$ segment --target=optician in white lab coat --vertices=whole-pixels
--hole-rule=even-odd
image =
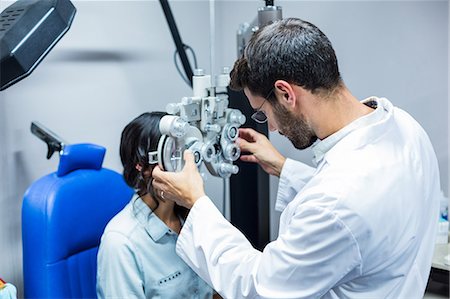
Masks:
[[[185,153],[186,166],[180,173],[170,173],[155,169],[153,173],[155,189],[164,194],[165,198],[191,209],[177,242],[177,252],[189,266],[225,298],[422,298],[430,270],[439,210],[438,196],[440,189],[437,159],[427,134],[411,116],[384,98],[370,97],[362,101],[357,100],[346,87],[341,78],[334,51],[327,37],[314,25],[298,19],[286,19],[265,27],[256,33],[246,48],[244,56],[237,61],[231,74],[231,87],[244,90],[251,105],[256,111],[252,118],[260,123],[268,120],[269,130],[283,133],[299,150],[312,146],[316,168],[284,157],[274,148],[266,137],[250,129],[241,129],[239,142],[243,155],[242,160],[257,163],[269,173],[280,177],[276,208],[282,211],[278,238],[266,246],[262,252],[252,247],[244,235],[224,218],[205,194],[202,180],[189,152]]]

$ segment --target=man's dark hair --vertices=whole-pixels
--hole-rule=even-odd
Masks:
[[[273,23],[264,27],[255,33],[246,47],[243,56],[235,62],[231,75],[230,87],[235,90],[241,90],[247,87],[253,94],[265,97],[270,93],[276,80],[283,80],[302,87],[314,93],[327,92],[333,91],[336,87],[342,84],[335,53],[330,41],[320,29],[308,22],[294,18],[288,18]],[[274,98],[267,99],[273,103]]]

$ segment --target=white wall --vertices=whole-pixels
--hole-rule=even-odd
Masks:
[[[0,93],[0,276],[22,288],[20,212],[23,192],[34,180],[56,169],[58,161],[56,156],[49,161],[45,159],[46,145],[29,132],[30,121],[38,120],[71,143],[90,142],[102,145],[108,149],[104,165],[121,172],[118,150],[120,132],[127,122],[144,111],[163,110],[167,102],[178,102],[181,97],[191,94],[191,89],[179,78],[172,61],[174,46],[159,1],[74,1],[78,11],[70,30],[29,77]],[[384,96],[409,112],[422,124],[432,140],[440,163],[442,185],[448,195],[448,75],[449,58],[448,1],[275,1],[282,6],[284,17],[295,16],[315,23],[327,34],[335,46],[344,80],[357,97],[362,98],[372,95]],[[232,65],[236,57],[236,30],[239,23],[253,20],[262,1],[223,1],[216,1],[216,72],[222,65]],[[208,0],[196,1],[170,1],[183,41],[194,48],[201,67],[209,70],[209,14]],[[277,134],[271,134],[271,139],[284,155],[310,163],[310,151],[299,152]],[[222,180],[209,177],[206,184],[207,191],[221,208]],[[272,213],[272,238],[276,237],[278,213]],[[271,179],[271,201],[275,199],[277,179]],[[1,11],[10,3],[1,1],[0,6]]]

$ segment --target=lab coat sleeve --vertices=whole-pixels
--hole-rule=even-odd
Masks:
[[[180,257],[209,284],[225,298],[317,298],[322,296],[338,283],[360,275],[361,258],[358,246],[350,231],[334,214],[322,209],[313,207],[301,208],[293,215],[286,231],[275,240],[267,245],[263,252],[254,249],[245,237],[223,217],[208,197],[202,197],[194,204],[178,239],[176,250]]]
[[[120,233],[114,232],[109,232],[103,236],[97,259],[97,298],[145,298],[142,279],[139,272],[140,267],[137,258],[134,254],[135,250],[127,237]]]
[[[275,206],[275,210],[282,212],[286,206],[287,206],[306,184],[312,177],[316,169],[301,162],[295,161],[291,159],[287,159],[281,171],[278,189],[276,202]]]

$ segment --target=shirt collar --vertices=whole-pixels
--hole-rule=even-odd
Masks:
[[[139,196],[135,196],[137,197],[133,201],[133,211],[136,218],[143,226],[151,238],[157,243],[165,234],[172,232],[168,227],[148,206]]]
[[[336,145],[340,141],[345,137],[354,131],[360,128],[365,127],[374,123],[380,120],[384,117],[387,105],[388,101],[384,99],[380,99],[376,97],[370,97],[360,102],[370,107],[376,109],[370,113],[355,120],[349,124],[333,134],[322,140],[315,143],[312,148],[314,155],[313,162],[317,165],[322,161],[328,151]]]

